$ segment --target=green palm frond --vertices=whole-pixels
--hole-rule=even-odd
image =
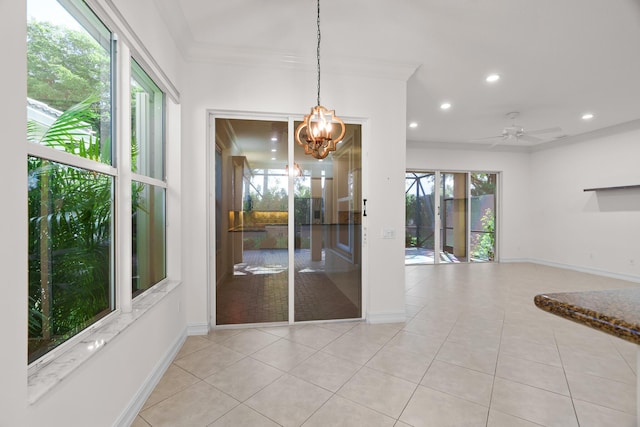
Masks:
[[[48,128],[30,119],[27,124],[27,136],[30,141],[54,148],[62,149],[66,152],[94,160],[100,161],[100,149],[99,138],[95,136],[91,124],[95,122],[97,116],[92,107],[100,100],[97,96],[91,96],[66,110]]]

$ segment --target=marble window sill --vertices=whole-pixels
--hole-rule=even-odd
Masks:
[[[180,282],[172,281],[166,281],[155,286],[132,301],[132,311],[128,313],[117,311],[111,314],[80,336],[75,342],[58,354],[48,358],[44,358],[42,362],[36,362],[28,368],[28,401],[30,405],[34,403],[107,345],[149,310],[162,300],[178,286]]]

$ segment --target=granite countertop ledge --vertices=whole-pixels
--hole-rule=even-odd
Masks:
[[[607,333],[636,344],[640,344],[640,288],[626,288],[621,289],[586,291],[562,293],[539,294],[534,297],[534,304],[541,309],[562,317]]]

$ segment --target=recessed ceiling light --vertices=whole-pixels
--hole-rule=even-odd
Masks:
[[[500,75],[498,74],[491,74],[487,76],[485,80],[490,83],[496,82],[500,79]]]
[[[411,122],[409,125],[410,128],[417,128],[418,124],[417,122]]]
[[[582,115],[582,119],[585,120],[590,120],[594,118],[594,114],[590,113],[586,113]]]
[[[440,109],[445,110],[446,110],[450,109],[452,105],[448,102],[445,102],[440,105]]]
[[[270,150],[272,151],[270,152],[275,152],[278,150],[274,148]]]
[[[276,157],[272,157],[271,160],[276,160]]]
[[[274,142],[278,140],[277,137],[273,137],[272,136],[271,141],[275,141]]]

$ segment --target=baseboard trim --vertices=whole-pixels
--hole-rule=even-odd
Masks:
[[[114,426],[118,426],[127,427],[131,425],[142,408],[144,404],[167,370],[185,342],[187,335],[186,329],[177,339],[162,359],[157,364],[150,374],[138,390],[134,397],[114,424]]]
[[[367,323],[375,324],[390,323],[401,323],[407,320],[406,312],[402,311],[403,312],[381,313],[368,313],[366,319]]]
[[[188,336],[203,335],[207,335],[209,331],[209,325],[206,323],[195,323],[191,324],[187,324],[187,334]]]
[[[555,262],[547,260],[532,258],[534,259],[509,259],[501,260],[501,262],[507,263],[526,262],[558,268],[575,271],[611,278],[628,281],[636,283],[640,283],[640,276],[628,274],[617,273],[605,270],[598,269]]]
[[[533,261],[531,259],[527,258],[502,258],[497,262],[502,263],[533,263]]]

